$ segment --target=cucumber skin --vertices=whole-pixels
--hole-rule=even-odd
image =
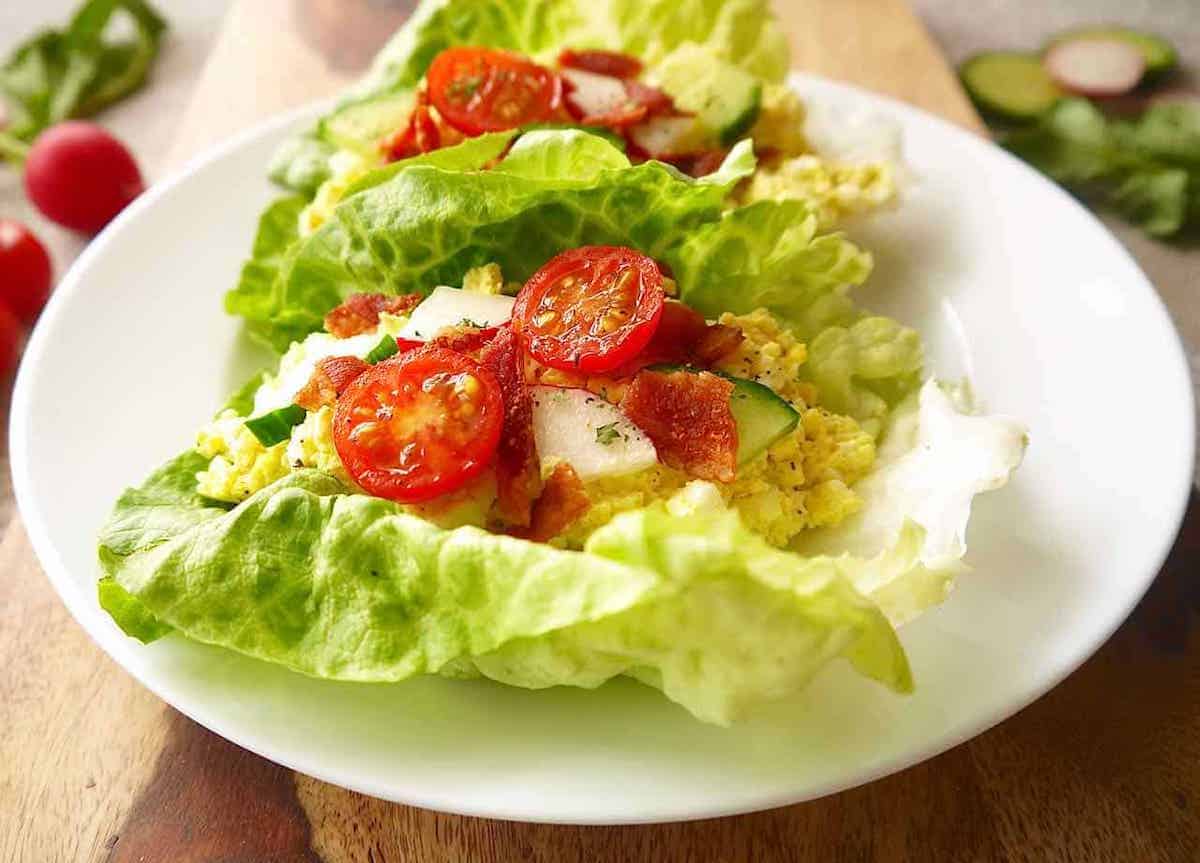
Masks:
[[[1040,64],[1040,60],[1036,55],[1019,52],[993,51],[974,55],[962,63],[959,68],[959,78],[968,96],[979,111],[987,116],[1006,121],[1018,123],[1026,123],[1036,120],[1049,110],[1061,95],[1037,107],[1028,109],[1024,108],[1014,109],[1011,105],[995,99],[988,93],[980,89],[977,83],[971,79],[971,67],[981,61],[997,58],[1010,57],[1014,59],[1022,58]],[[1046,80],[1054,87],[1053,83],[1046,72]]]
[[[762,84],[755,84],[751,104],[736,118],[722,129],[718,130],[718,140],[722,146],[733,146],[743,135],[751,130],[755,124],[761,111],[762,93]]]

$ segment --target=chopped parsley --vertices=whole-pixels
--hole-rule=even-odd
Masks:
[[[597,443],[607,446],[611,445],[619,439],[624,440],[629,439],[617,427],[617,423],[615,422],[597,427],[595,435]]]

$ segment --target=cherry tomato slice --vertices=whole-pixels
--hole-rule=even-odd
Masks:
[[[540,269],[521,289],[513,309],[513,326],[535,359],[552,368],[596,374],[610,371],[638,354],[649,343],[659,324],[665,298],[662,273],[654,260],[631,248],[610,246],[586,246],[559,254]]]
[[[551,119],[560,110],[562,85],[559,76],[552,71],[516,54],[493,49],[463,47],[444,50],[434,59],[427,72],[429,99],[447,123],[469,135],[505,130]]]
[[[634,78],[642,71],[642,64],[637,58],[624,53],[601,50],[593,50],[575,51],[567,48],[559,54],[558,61],[560,66],[578,69],[598,74],[621,78]]]
[[[338,397],[333,420],[333,436],[336,449],[349,474],[367,493],[405,503],[426,501],[459,488],[480,474],[492,460],[500,439],[504,413],[500,386],[492,372],[468,357],[447,349],[427,348],[405,353],[380,363],[363,373]]]

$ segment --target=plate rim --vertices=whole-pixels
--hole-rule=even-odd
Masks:
[[[681,822],[756,812],[821,798],[869,783],[935,757],[983,733],[1020,712],[1061,683],[1109,640],[1151,587],[1176,541],[1191,493],[1196,443],[1195,401],[1192,386],[1184,386],[1184,419],[1187,435],[1181,475],[1162,524],[1167,525],[1154,549],[1147,543],[1147,561],[1154,564],[1132,578],[1124,607],[1100,628],[1100,635],[1063,652],[1066,657],[1013,702],[966,723],[956,732],[934,737],[925,745],[885,759],[852,777],[799,791],[766,794],[753,800],[702,808],[665,805],[646,815],[599,813],[590,817],[532,813],[519,807],[462,805],[437,797],[403,794],[371,781],[349,781],[327,766],[306,764],[303,757],[281,752],[210,717],[208,710],[178,703],[163,693],[161,684],[127,668],[116,653],[115,635],[94,624],[96,609],[86,605],[86,593],[78,591],[34,503],[33,479],[28,454],[30,407],[37,379],[33,359],[43,354],[47,328],[39,324],[30,336],[13,388],[9,425],[9,447],[14,496],[20,518],[42,570],[75,621],[120,668],[174,709],[234,744],[295,772],[384,800],[450,814],[531,823],[586,825],[607,825]],[[871,107],[933,126],[940,134],[989,150],[1028,174],[1035,183],[1106,232],[1115,251],[1141,276],[1141,288],[1174,337],[1171,352],[1185,382],[1191,379],[1185,345],[1165,302],[1132,254],[1094,214],[1061,188],[1009,153],[964,128],[923,109],[857,85],[793,70],[787,80],[792,90],[815,86],[841,98],[871,103]],[[40,319],[47,322],[82,289],[91,262],[105,253],[109,238],[204,167],[255,141],[329,108],[336,100],[322,99],[271,116],[197,154],[156,183],[95,237],[63,276]]]

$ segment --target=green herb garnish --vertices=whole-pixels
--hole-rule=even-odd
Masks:
[[[0,91],[9,109],[9,123],[2,135],[10,142],[29,142],[43,129],[65,119],[90,116],[141,87],[158,52],[166,21],[144,0],[88,0],[80,5],[66,29],[47,29],[20,43],[0,68]],[[123,12],[131,21],[132,38],[105,38],[117,12]],[[15,146],[5,154],[19,153]]]
[[[384,336],[382,340],[366,355],[365,362],[374,365],[398,353],[398,345],[396,339],[390,336]]]
[[[1200,107],[1182,102],[1157,104],[1134,120],[1111,120],[1086,99],[1064,99],[1051,109],[1035,126],[1010,133],[1001,140],[1005,147],[1044,173],[1088,200],[1107,206],[1154,237],[1178,234],[1186,225],[1200,223]]]
[[[293,404],[247,420],[244,425],[264,446],[269,447],[282,442],[290,437],[292,428],[304,421],[306,414],[305,409]]]
[[[618,430],[616,421],[605,425],[599,426],[596,430],[595,436],[597,443],[607,446],[611,445],[619,439],[624,440],[626,439],[625,435]]]

